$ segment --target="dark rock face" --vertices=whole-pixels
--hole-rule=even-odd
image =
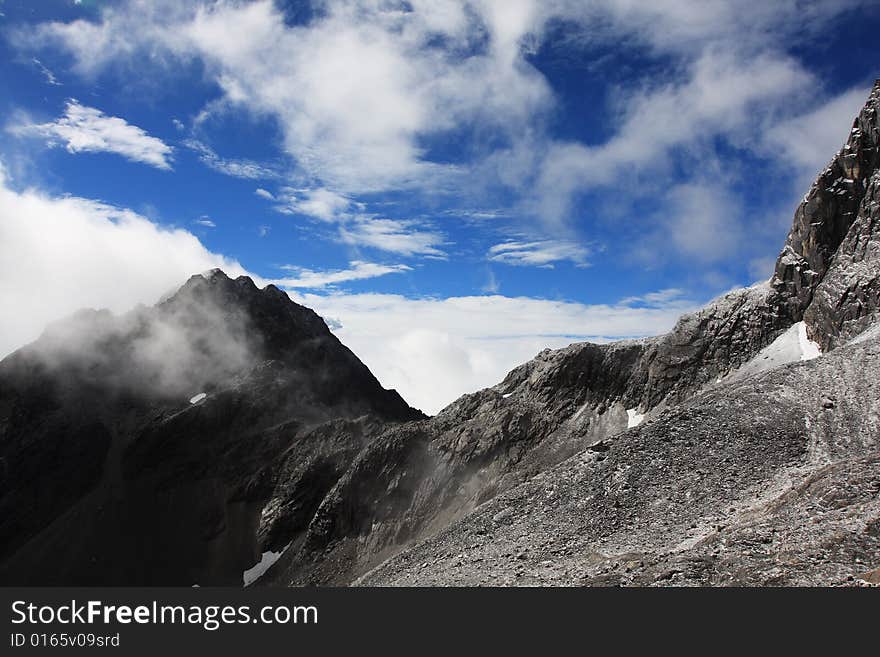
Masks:
[[[777,263],[774,284],[779,293],[779,302],[796,322],[811,303],[816,286],[823,280],[838,252],[848,257],[853,245],[841,246],[857,219],[865,210],[866,196],[880,164],[880,122],[877,117],[880,106],[880,84],[875,84],[866,105],[855,120],[848,141],[819,176],[796,211],[793,225]]]
[[[817,286],[812,301],[804,315],[811,333],[825,349],[830,349],[859,334],[875,321],[880,303],[880,166],[880,86],[875,86],[868,104],[855,121],[850,140],[837,158],[849,165],[845,172],[854,188],[864,189],[854,214],[854,218],[830,262],[827,272]]]
[[[217,271],[191,278],[174,296],[150,309],[142,308],[122,317],[88,311],[50,327],[41,339],[0,362],[0,581],[7,583],[86,584],[240,584],[242,572],[256,561],[261,511],[271,498],[281,506],[270,542],[288,538],[318,504],[310,498],[331,487],[373,432],[386,423],[421,418],[393,391],[384,390],[364,365],[331,334],[321,318],[272,286],[260,290],[245,276],[234,281]],[[304,473],[299,486],[287,477],[304,463],[313,463],[313,474]]]

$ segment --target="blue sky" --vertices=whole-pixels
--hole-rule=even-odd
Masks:
[[[7,352],[37,336],[45,323],[84,305],[122,310],[154,299],[190,274],[215,265],[287,288],[293,298],[316,308],[388,386],[397,387],[413,403],[433,412],[459,394],[499,381],[504,372],[546,346],[559,347],[575,339],[612,339],[667,331],[679,314],[729,289],[767,278],[800,196],[842,142],[877,73],[880,8],[877,1],[809,2],[782,0],[758,6],[726,1],[642,3],[625,0],[486,0],[274,2],[0,1],[0,160],[2,167],[0,305],[23,310],[5,314],[0,351]],[[23,297],[28,285],[47,291],[41,304]]]

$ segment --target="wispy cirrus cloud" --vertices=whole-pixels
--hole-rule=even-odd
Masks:
[[[53,122],[13,126],[12,130],[21,135],[37,135],[45,138],[50,146],[63,145],[69,153],[94,152],[106,152],[120,155],[132,161],[144,163],[165,170],[171,170],[172,148],[159,139],[150,135],[140,127],[128,123],[125,119],[107,115],[99,109],[82,105],[74,98],[67,102],[64,114]]]
[[[316,271],[296,266],[288,265],[282,268],[296,275],[274,280],[273,284],[286,289],[317,289],[335,286],[340,283],[369,279],[396,273],[412,271],[411,267],[402,264],[386,265],[362,261],[354,260],[349,263],[349,269]]]
[[[357,247],[367,247],[405,256],[419,256],[444,260],[448,255],[438,247],[446,243],[445,237],[439,232],[422,228],[417,222],[370,217],[358,217],[338,227],[338,237],[342,243]]]
[[[254,180],[261,180],[278,178],[280,174],[275,169],[262,163],[247,159],[224,158],[219,155],[207,144],[197,139],[191,138],[185,140],[183,144],[198,155],[200,161],[212,169],[223,174],[239,178]]]
[[[509,240],[490,247],[487,256],[490,261],[498,262],[511,265],[526,266],[553,267],[556,262],[570,261],[579,266],[586,266],[588,262],[589,249],[580,243],[572,241],[554,240],[524,241]]]
[[[275,194],[259,188],[255,193],[262,198],[274,202],[274,209],[282,214],[303,215],[319,222],[337,224],[335,239],[344,244],[358,248],[367,248],[410,257],[446,258],[446,253],[438,247],[448,242],[444,234],[416,220],[386,218],[366,211],[365,204],[354,201],[347,196],[322,187],[298,189],[284,186]]]
[[[31,61],[45,78],[46,83],[52,86],[62,86],[61,82],[59,82],[53,72],[48,67],[44,65],[42,61],[35,57],[31,59]]]

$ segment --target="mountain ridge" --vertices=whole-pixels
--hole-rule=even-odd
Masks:
[[[314,312],[294,303],[274,285],[260,291],[247,276],[232,280],[218,270],[190,278],[176,294],[154,306],[119,318],[91,310],[49,328],[39,340],[0,362],[0,581],[7,583],[234,584],[267,553],[277,558],[256,584],[817,584],[871,581],[870,568],[880,568],[880,481],[877,477],[880,334],[874,329],[880,306],[880,86],[877,81],[847,140],[801,201],[769,282],[724,294],[696,312],[684,315],[666,335],[599,345],[584,342],[540,353],[492,387],[463,396],[429,419],[382,386]],[[821,344],[823,356],[806,361],[805,339]]]

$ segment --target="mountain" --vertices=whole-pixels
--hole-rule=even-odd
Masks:
[[[320,500],[377,428],[391,422],[423,418],[393,391],[384,390],[368,370],[329,330],[321,318],[271,285],[260,291],[247,276],[232,280],[218,270],[191,278],[176,294],[156,305],[117,318],[105,311],[85,311],[52,326],[35,342],[0,362],[0,581],[9,584],[241,584],[243,572],[259,560],[257,528],[269,537],[282,530],[286,537],[302,530]]]
[[[0,362],[0,582],[34,584],[441,584],[815,584],[880,583],[880,221],[880,84],[878,80],[848,139],[804,197],[770,281],[725,295],[680,320],[667,336],[599,345],[584,343],[542,352],[493,387],[462,397],[430,419],[408,406],[395,392],[383,390],[364,365],[333,336],[319,317],[270,285],[261,291],[248,278],[231,280],[219,271],[194,277],[168,300],[121,317],[89,310],[50,327],[40,339]]]
[[[269,577],[280,583],[453,584],[746,583],[822,584],[841,581],[880,566],[880,496],[877,341],[876,323],[880,301],[878,200],[880,149],[880,81],[852,126],[850,137],[804,197],[769,282],[726,294],[696,313],[683,316],[669,335],[606,345],[581,344],[542,353],[492,388],[460,398],[432,419],[393,428],[371,443],[321,504],[302,548],[284,556]]]

